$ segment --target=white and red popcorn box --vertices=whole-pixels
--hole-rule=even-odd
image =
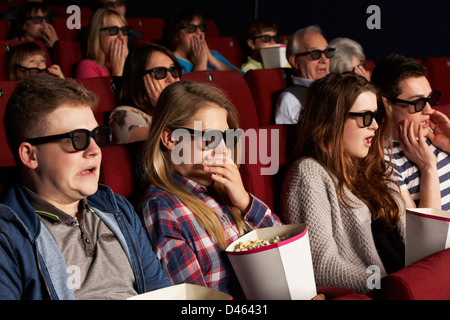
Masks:
[[[288,225],[256,229],[239,238],[226,248],[226,252],[246,298],[250,300],[309,300],[317,295],[308,232],[306,224],[293,224]],[[234,247],[241,242],[245,243],[250,240],[269,240],[277,236],[288,236],[289,238],[280,242],[263,247],[246,251],[235,252]]]
[[[187,283],[183,283],[159,289],[142,294],[131,297],[126,300],[232,300],[231,296],[223,292],[210,288]]]
[[[277,44],[275,45],[269,46],[261,48],[260,50],[263,63],[265,69],[278,68],[286,68],[290,67],[290,66],[286,58],[286,45],[281,45]]]
[[[406,232],[405,255],[405,264],[406,266],[427,256],[450,247],[450,212],[446,211],[428,208],[408,208],[406,211]]]

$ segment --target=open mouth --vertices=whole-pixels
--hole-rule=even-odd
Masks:
[[[373,136],[370,137],[366,138],[365,137],[364,141],[366,145],[370,147],[372,143]]]
[[[89,168],[82,171],[77,175],[83,176],[91,174],[96,172],[97,168],[95,166],[90,168]]]

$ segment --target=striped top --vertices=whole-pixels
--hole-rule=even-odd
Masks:
[[[419,204],[420,196],[420,171],[417,165],[413,162],[407,159],[399,142],[394,141],[393,146],[393,157],[392,161],[395,169],[395,175],[402,191],[404,190],[408,190],[417,206]],[[427,137],[426,141],[437,158],[438,173],[439,177],[441,194],[441,202],[442,210],[450,211],[450,158],[448,153],[434,146]],[[385,157],[388,161],[388,156],[386,151]]]

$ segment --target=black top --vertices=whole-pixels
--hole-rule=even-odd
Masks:
[[[389,274],[399,270],[405,267],[405,245],[403,240],[397,228],[393,229],[393,230],[385,225],[383,221],[377,220],[372,220],[372,225],[371,223],[373,237],[375,244],[376,248],[385,268],[386,272]]]

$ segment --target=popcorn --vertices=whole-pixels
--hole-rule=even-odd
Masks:
[[[262,240],[258,239],[254,240],[250,240],[244,243],[240,242],[238,242],[235,246],[233,250],[235,252],[239,252],[251,250],[263,247],[280,242],[286,240],[291,237],[287,236],[277,236],[269,240]]]

